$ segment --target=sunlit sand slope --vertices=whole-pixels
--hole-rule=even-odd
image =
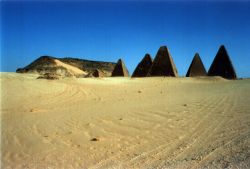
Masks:
[[[250,168],[250,80],[229,81],[219,78],[146,78],[137,79],[123,78],[115,78],[93,79],[89,78],[75,79],[64,79],[52,81],[43,79],[36,79],[35,75],[8,73],[1,73],[1,164],[3,169],[18,168],[34,168],[38,169],[51,168],[65,169],[76,168],[188,168]]]

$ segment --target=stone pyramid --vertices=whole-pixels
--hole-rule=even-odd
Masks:
[[[104,77],[104,73],[100,70],[99,69],[95,69],[92,74],[93,77]]]
[[[115,66],[111,76],[113,77],[118,76],[128,77],[129,75],[129,73],[124,63],[120,58]]]
[[[160,47],[155,58],[149,71],[147,76],[170,76],[177,77],[178,75],[176,67],[168,50],[166,46],[161,46],[163,47]]]
[[[209,76],[221,76],[228,79],[235,79],[237,78],[236,73],[233,66],[228,54],[226,50],[224,45],[221,45],[214,59],[212,64],[211,65],[209,70],[208,73]]]
[[[146,54],[139,64],[137,66],[135,70],[132,75],[132,77],[146,77],[153,62],[151,56],[148,54]]]
[[[186,77],[204,76],[208,75],[207,74],[206,70],[198,53],[196,53],[193,59],[187,72]]]

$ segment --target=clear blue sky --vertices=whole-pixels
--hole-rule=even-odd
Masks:
[[[166,45],[169,49],[180,75],[185,75],[191,61],[196,51],[200,54],[206,68],[209,68],[220,45],[224,44],[226,47],[239,77],[250,77],[250,1],[233,2],[203,1],[195,1],[191,2],[179,1],[125,1],[121,2],[113,1],[97,1],[93,2],[79,1],[71,2],[67,1],[61,2],[49,1],[31,2],[23,2],[19,1],[13,2],[6,2],[1,2],[1,71],[14,71],[19,67],[23,67],[42,55],[49,55],[57,57],[74,57],[95,60],[116,62],[119,57],[123,59],[131,74],[138,63],[146,53],[150,53],[153,58],[160,46]]]

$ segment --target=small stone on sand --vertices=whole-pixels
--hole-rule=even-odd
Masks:
[[[99,139],[97,138],[93,138],[89,141],[99,141]]]

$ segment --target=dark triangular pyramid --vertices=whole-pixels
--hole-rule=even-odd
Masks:
[[[146,77],[153,62],[151,56],[148,54],[146,54],[139,64],[137,66],[135,70],[132,75],[132,77]]]
[[[125,65],[121,59],[119,59],[113,71],[111,76],[113,77],[118,76],[128,77],[129,75],[129,73]]]
[[[206,76],[207,74],[204,66],[200,57],[198,53],[196,53],[191,63],[187,73],[186,76],[187,77],[202,76]]]
[[[212,63],[208,72],[208,75],[211,76],[221,76],[228,79],[236,79],[237,77],[234,68],[227,52],[224,45],[222,45],[219,49],[214,59],[213,63]]]
[[[172,76],[177,77],[178,75],[177,70],[170,54],[166,46],[161,46],[163,47],[160,47],[154,60],[147,76]]]

